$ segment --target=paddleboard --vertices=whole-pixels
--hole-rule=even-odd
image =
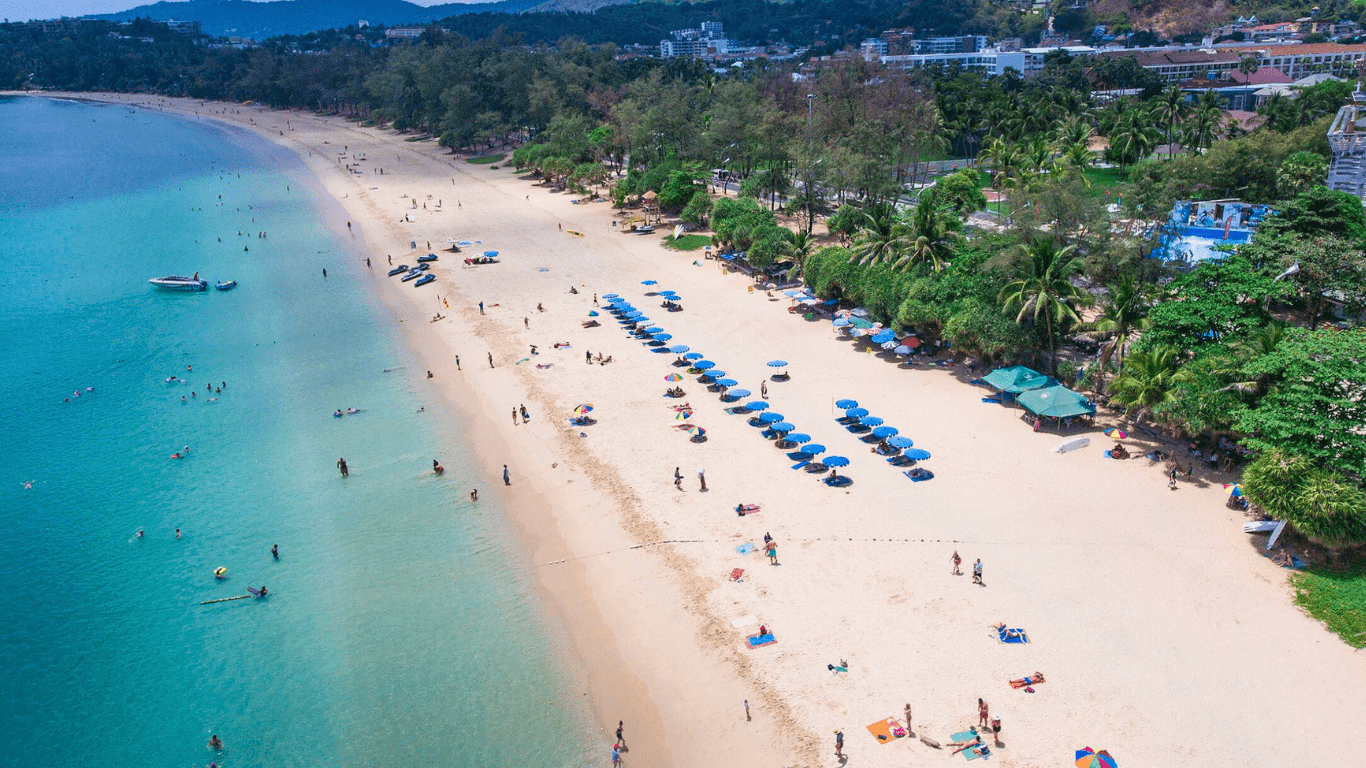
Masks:
[[[1055,446],[1052,450],[1056,453],[1064,453],[1085,447],[1090,443],[1090,437],[1081,437],[1062,442]]]

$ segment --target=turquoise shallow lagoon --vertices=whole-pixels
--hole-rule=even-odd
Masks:
[[[7,766],[288,766],[573,766],[597,764],[586,707],[562,658],[559,631],[542,616],[524,558],[491,488],[477,505],[469,501],[468,452],[453,416],[443,413],[369,290],[360,252],[326,226],[322,201],[294,175],[298,163],[280,150],[208,125],[120,107],[17,98],[0,100],[0,165],[6,172],[0,191],[0,427],[4,434],[0,463],[0,659],[0,765]],[[197,272],[210,281],[237,279],[236,291],[178,294],[152,289],[148,277]],[[265,584],[272,596],[200,606]],[[205,749],[210,732],[225,740],[221,754]],[[352,475],[343,481],[334,465],[346,456]],[[430,474],[434,457],[448,469],[442,478]],[[349,406],[362,412],[335,419],[332,411]],[[188,444],[187,459],[169,457]]]

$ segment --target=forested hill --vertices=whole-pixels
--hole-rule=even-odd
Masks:
[[[541,4],[544,0],[504,0],[486,3],[449,3],[425,7],[401,0],[283,0],[272,2],[252,2],[245,0],[189,0],[185,2],[160,2],[136,7],[119,13],[96,15],[91,18],[121,21],[142,18],[164,20],[201,21],[205,33],[216,37],[232,35],[257,39],[351,26],[363,19],[374,25],[423,24],[468,13],[513,14]]]

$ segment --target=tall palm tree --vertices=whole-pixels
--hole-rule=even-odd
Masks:
[[[864,264],[875,264],[890,261],[897,257],[912,232],[892,205],[885,204],[873,206],[865,214],[862,228],[856,237],[853,250],[855,263]]]
[[[916,263],[923,262],[929,263],[935,271],[941,271],[959,239],[962,228],[962,221],[952,207],[941,200],[935,188],[931,188],[922,194],[911,214],[910,221],[913,237],[908,244],[908,248],[895,263],[903,272]]]
[[[1042,317],[1046,325],[1049,348],[1050,370],[1056,370],[1054,324],[1070,319],[1075,322],[1079,319],[1075,307],[1081,293],[1069,280],[1081,267],[1071,244],[1060,249],[1052,238],[1038,238],[1021,247],[1028,259],[1020,277],[1005,286],[997,298],[1007,312],[1019,307],[1016,322],[1021,324],[1028,315],[1035,323]]]
[[[786,248],[786,255],[793,259],[800,267],[804,266],[806,260],[815,252],[817,244],[813,235],[806,231],[797,231],[790,239]]]
[[[1219,125],[1222,119],[1222,110],[1220,109],[1218,97],[1213,90],[1207,90],[1200,98],[1196,106],[1192,119],[1188,121],[1185,142],[1199,152],[1213,144],[1218,134]]]
[[[1172,390],[1175,385],[1191,380],[1190,372],[1179,367],[1180,351],[1171,347],[1156,347],[1151,349],[1135,352],[1131,355],[1122,373],[1111,384],[1112,400],[1126,407],[1126,413],[1132,413],[1137,421],[1150,415],[1155,406],[1176,399]]]
[[[1142,159],[1155,147],[1157,137],[1155,128],[1151,125],[1151,116],[1144,112],[1130,109],[1120,118],[1110,136],[1111,145],[1119,154],[1122,167]]]
[[[1185,95],[1179,88],[1173,86],[1161,94],[1154,109],[1154,117],[1166,126],[1166,141],[1168,148],[1170,160],[1174,153],[1173,138],[1176,122],[1188,112],[1190,107]]]
[[[1223,361],[1217,373],[1227,375],[1235,380],[1224,388],[1224,390],[1263,396],[1271,390],[1268,374],[1256,374],[1249,376],[1245,370],[1248,364],[1263,356],[1271,354],[1286,336],[1288,324],[1282,321],[1272,321],[1245,338],[1230,345],[1231,357]]]
[[[1122,370],[1125,349],[1132,333],[1146,329],[1150,325],[1147,317],[1148,307],[1142,285],[1132,274],[1128,274],[1115,283],[1107,286],[1108,295],[1102,304],[1101,314],[1091,324],[1092,331],[1104,336],[1099,363],[1102,373],[1113,357],[1117,360],[1117,367]]]

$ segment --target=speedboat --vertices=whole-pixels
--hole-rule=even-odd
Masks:
[[[421,256],[416,259],[420,263],[430,262],[434,262],[438,260],[438,255],[434,253],[430,253],[425,256]]]
[[[216,282],[215,287],[220,291],[226,291],[231,290],[238,286],[236,280],[230,280],[225,282],[221,281]]]
[[[191,291],[206,291],[208,286],[207,281],[199,279],[197,271],[192,277],[173,275],[150,279],[149,282],[158,287],[170,290]]]
[[[423,272],[415,269],[410,271],[401,278],[401,282],[405,282],[416,279],[423,276]]]
[[[430,273],[424,274],[424,275],[414,283],[414,287],[421,286],[436,280],[436,275]]]

